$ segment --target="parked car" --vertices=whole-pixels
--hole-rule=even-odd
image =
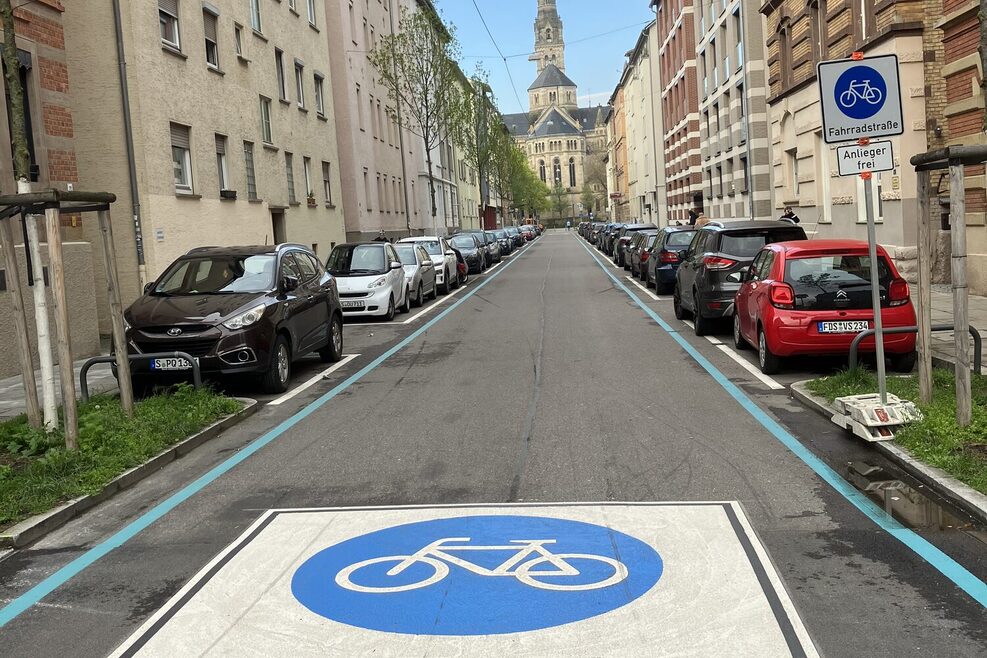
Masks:
[[[273,246],[215,247],[193,249],[173,262],[124,313],[129,354],[183,351],[196,359],[203,374],[235,375],[258,374],[266,391],[277,394],[287,389],[294,360],[315,351],[326,361],[340,361],[343,347],[342,314],[336,279],[324,269],[312,251],[300,245],[286,244]],[[150,361],[132,361],[131,369],[135,388],[144,391],[157,382],[192,368],[185,359],[157,358]]]
[[[680,262],[673,299],[675,317],[681,319],[692,316],[696,335],[705,335],[712,331],[714,321],[730,315],[735,295],[740,287],[740,273],[748,266],[761,248],[770,243],[807,239],[800,226],[780,221],[744,221],[711,222],[697,231],[688,248],[679,253]]]
[[[646,267],[651,254],[650,251],[653,246],[658,235],[658,230],[646,230],[635,233],[636,234],[625,253],[627,254],[625,268],[630,270],[632,275],[636,278],[645,279]]]
[[[514,243],[512,237],[507,233],[506,229],[496,229],[491,232],[500,243],[502,255],[507,255],[513,252],[514,248]]]
[[[657,230],[657,226],[650,224],[629,224],[622,227],[616,235],[613,245],[612,252],[614,264],[628,269],[625,251],[628,246],[635,233],[652,229]]]
[[[432,236],[402,238],[398,244],[411,243],[422,246],[430,256],[435,269],[436,279],[441,294],[449,294],[452,288],[457,288],[459,284],[457,273],[457,259],[455,254],[445,238]]]
[[[592,244],[596,245],[601,232],[606,225],[601,222],[593,222],[587,230],[587,240]]]
[[[393,245],[404,268],[406,286],[412,291],[411,304],[417,307],[423,306],[426,295],[433,300],[437,297],[438,291],[435,269],[431,258],[421,245],[404,243]]]
[[[522,225],[519,229],[526,243],[535,240],[536,234],[534,228],[530,226],[526,225]]]
[[[516,227],[511,226],[504,229],[508,234],[512,240],[515,249],[519,248],[525,244],[525,240],[520,230]]]
[[[486,241],[488,252],[492,258],[492,262],[497,263],[501,262],[504,252],[503,248],[494,231],[484,231],[483,236]]]
[[[487,267],[486,252],[485,245],[476,234],[468,233],[461,233],[451,237],[449,240],[450,245],[460,252],[467,266],[469,273],[480,273]]]
[[[407,312],[410,308],[410,296],[402,265],[393,245],[385,242],[348,243],[335,246],[327,261],[327,270],[338,279],[339,292],[344,317],[359,316],[379,316],[390,322],[398,311]]]
[[[614,242],[616,239],[618,232],[626,225],[622,223],[614,223],[609,226],[604,235],[602,247],[603,252],[608,255],[612,255]]]
[[[873,327],[874,314],[872,306],[868,242],[853,240],[816,240],[770,244],[760,251],[742,277],[743,282],[736,296],[734,315],[734,340],[737,347],[757,346],[761,371],[771,375],[780,369],[782,358],[794,355],[847,354],[854,336]],[[900,275],[885,250],[877,246],[882,321],[886,328],[916,325],[916,317],[910,298],[908,284]],[[884,339],[885,352],[893,368],[901,372],[911,372],[916,362],[916,334],[887,334]],[[861,351],[875,351],[875,340],[871,338],[862,342]]]
[[[654,243],[644,271],[645,282],[647,286],[654,285],[657,292],[666,294],[674,288],[676,281],[676,275],[679,264],[679,252],[687,248],[696,232],[694,228],[686,226],[670,226],[661,229]]]

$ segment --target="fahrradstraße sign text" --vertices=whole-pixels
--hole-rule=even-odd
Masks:
[[[896,55],[884,55],[869,58],[825,61],[817,64],[817,76],[820,94],[823,122],[823,135],[825,143],[835,143],[899,135],[905,131],[900,90],[898,60]]]

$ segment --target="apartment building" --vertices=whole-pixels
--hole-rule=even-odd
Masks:
[[[699,104],[696,63],[696,28],[694,22],[694,0],[652,0],[651,5],[655,9],[657,19],[658,63],[661,97],[662,129],[666,177],[666,199],[669,222],[688,221],[689,211],[693,209],[701,211],[704,205],[701,162]]]
[[[915,255],[916,225],[916,177],[908,158],[938,144],[943,112],[937,100],[944,95],[941,72],[942,49],[936,45],[943,38],[934,25],[939,9],[936,2],[909,0],[836,2],[823,0],[796,4],[770,0],[760,8],[765,17],[770,89],[768,98],[775,213],[780,214],[785,206],[793,206],[808,234],[822,237],[867,238],[863,183],[859,177],[838,177],[835,147],[823,143],[815,65],[821,60],[848,58],[856,50],[870,56],[894,54],[899,60],[905,128],[904,135],[892,138],[896,169],[873,175],[874,194],[873,201],[879,241],[892,250],[908,275]]]
[[[136,297],[143,283],[154,278],[175,258],[196,246],[296,242],[312,247],[323,259],[344,237],[331,79],[323,0],[160,0],[119,3],[120,33],[114,30],[114,3],[107,1],[66,4],[66,37],[74,53],[69,62],[81,186],[116,193],[118,200],[114,226],[125,302]],[[126,62],[126,79],[120,78],[116,43]],[[133,154],[128,158],[127,120],[133,137]]]
[[[605,120],[608,143],[608,154],[607,158],[608,180],[609,214],[613,221],[624,222],[633,218],[629,181],[628,147],[626,113],[625,88],[619,83],[609,100],[611,111]]]
[[[773,215],[771,188],[770,143],[768,128],[766,60],[761,16],[755,4],[738,0],[715,0],[695,4],[698,72],[700,87],[700,132],[706,215],[715,219],[770,219]]]

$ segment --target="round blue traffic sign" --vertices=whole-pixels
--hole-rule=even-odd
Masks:
[[[879,112],[887,100],[887,85],[882,75],[869,66],[859,65],[847,69],[838,79],[834,88],[834,93],[837,106],[843,114],[854,119],[863,120],[870,118]]]
[[[630,535],[595,524],[548,517],[493,515],[437,519],[395,526],[352,538],[318,552],[297,569],[291,580],[292,595],[311,612],[354,627],[405,634],[459,636],[516,633],[552,627],[597,616],[631,603],[655,586],[664,571],[661,557],[650,545]]]

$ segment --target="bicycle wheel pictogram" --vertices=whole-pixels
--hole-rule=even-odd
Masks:
[[[611,558],[597,555],[577,554],[555,554],[550,557],[540,557],[526,562],[519,566],[515,574],[516,578],[524,584],[541,589],[560,591],[585,591],[605,588],[622,582],[628,575],[628,569],[623,563]],[[531,572],[534,567],[546,562],[550,562],[553,558],[563,560],[573,566],[577,566],[568,561],[585,560],[606,564],[613,569],[613,574],[606,579],[594,582],[569,584],[554,582],[545,579],[557,578],[559,574]]]
[[[427,587],[444,579],[449,573],[449,566],[440,560],[425,556],[387,556],[365,560],[352,564],[339,571],[335,578],[335,582],[340,586],[352,591],[368,593],[393,593],[404,592]],[[431,576],[421,580],[401,585],[388,585],[378,586],[356,584],[351,578],[355,572],[368,567],[395,561],[396,565],[386,572],[387,576],[393,577],[404,571],[401,565],[422,563],[429,566],[434,570]]]

